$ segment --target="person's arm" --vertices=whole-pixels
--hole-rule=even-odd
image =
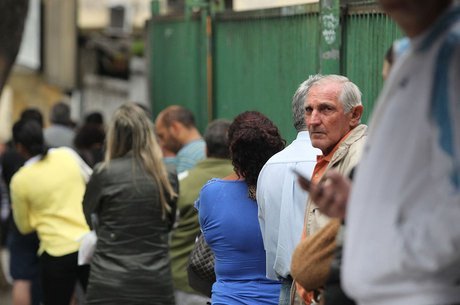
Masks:
[[[299,178],[299,183],[303,189],[309,191],[309,196],[317,206],[322,213],[329,217],[344,219],[346,214],[346,208],[348,203],[348,199],[351,189],[351,180],[335,170],[330,170],[325,175],[321,183],[317,184],[310,183],[312,184],[307,185]]]
[[[401,232],[401,239],[398,243],[402,250],[404,270],[419,275],[422,279],[429,273],[443,271],[446,277],[453,274],[458,280],[460,260],[460,228],[458,224],[460,217],[460,92],[458,85],[460,81],[460,38],[448,41],[443,49],[448,53],[440,54],[438,66],[439,77],[435,77],[432,116],[432,120],[437,136],[433,144],[431,173],[435,178],[432,185],[427,186],[433,194],[433,199],[429,206],[415,206],[417,213],[408,213],[399,221],[398,225]],[[442,60],[448,60],[443,65]]]
[[[266,181],[264,181],[264,169],[266,168],[262,168],[257,181],[256,196],[257,203],[258,209],[258,216],[259,224],[265,249],[267,248],[266,244],[267,244],[265,236],[266,236],[265,231],[265,191],[264,189]]]
[[[425,209],[424,217],[410,217],[402,223],[398,224],[401,238],[395,241],[395,245],[402,249],[401,253],[402,257],[402,266],[403,270],[423,279],[430,273],[437,273],[444,270],[446,276],[452,272],[459,275],[458,267],[460,263],[460,227],[458,224],[460,217],[460,197],[458,194],[455,199],[454,195],[449,200],[445,200],[441,202],[433,202],[433,206],[430,210]]]
[[[75,159],[80,169],[81,173],[82,176],[86,184],[88,181],[92,174],[92,170],[90,166],[84,161],[76,151],[70,148],[65,147],[69,152]]]
[[[331,263],[334,257],[334,253],[336,246],[336,239],[337,233],[340,227],[340,222],[336,219],[332,220],[324,227],[321,230],[301,241],[295,250],[292,256],[291,269],[291,274],[295,281],[299,283],[303,288],[309,291],[322,288],[324,286],[329,275]]]
[[[102,196],[103,180],[102,173],[97,170],[95,170],[91,176],[87,185],[83,200],[83,210],[88,226],[92,229],[94,229],[93,224],[93,218],[92,214],[98,213],[97,212],[100,202]]]
[[[203,229],[205,225],[205,222],[203,212],[201,208],[201,191],[198,197],[194,203],[194,206],[198,214],[198,219],[200,227],[200,229],[203,233]]]
[[[169,217],[170,224],[169,229],[172,230],[178,220],[178,204],[177,206],[178,200],[178,196],[177,196],[173,198],[169,198],[169,194],[166,193],[167,201],[170,208],[169,214],[167,213]],[[170,171],[168,171],[168,177],[172,187],[176,194],[179,194],[179,183],[177,175],[174,169]]]
[[[17,227],[19,231],[23,234],[27,234],[33,232],[35,230],[30,223],[30,217],[29,202],[27,196],[21,191],[25,188],[21,188],[21,184],[18,180],[13,177],[10,187],[11,195],[11,200],[14,220]]]
[[[203,233],[206,231],[208,223],[208,216],[209,208],[213,203],[213,197],[211,193],[209,187],[210,182],[211,184],[211,180],[210,180],[203,186],[199,194],[198,198],[195,202],[194,205],[196,209],[198,212],[198,218],[200,226],[200,228]]]

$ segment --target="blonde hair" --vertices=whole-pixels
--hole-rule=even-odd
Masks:
[[[133,103],[128,103],[121,106],[116,110],[110,123],[107,136],[106,151],[102,168],[109,166],[111,160],[123,156],[129,152],[132,152],[134,158],[139,161],[158,186],[163,213],[164,218],[166,210],[170,213],[171,209],[167,203],[165,190],[170,199],[177,197],[177,195],[168,179],[168,174],[165,166],[162,160],[162,153],[159,145],[155,137],[153,124],[148,117],[144,110],[140,107]]]

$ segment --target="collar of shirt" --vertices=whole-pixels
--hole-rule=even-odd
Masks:
[[[309,133],[308,131],[302,131],[298,132],[298,133],[296,137],[296,139],[301,140],[309,140],[307,141],[311,142],[310,138]]]
[[[317,162],[314,169],[312,177],[312,182],[314,183],[318,183],[325,172],[333,156],[344,140],[348,137],[351,132],[351,130],[346,134],[345,134],[339,142],[338,142],[330,153],[324,156],[322,155],[318,155],[317,158]]]

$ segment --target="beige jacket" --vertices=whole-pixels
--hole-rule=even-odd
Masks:
[[[326,169],[325,173],[332,169],[336,170],[344,175],[348,175],[352,169],[356,166],[360,159],[362,151],[363,150],[367,135],[367,125],[360,124],[351,131],[349,135],[340,145],[334,154]],[[306,235],[308,236],[313,234],[321,229],[329,222],[330,218],[320,213],[317,207],[311,199],[308,199],[305,217],[306,229]]]

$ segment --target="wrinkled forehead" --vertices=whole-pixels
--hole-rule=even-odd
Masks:
[[[332,101],[339,102],[339,97],[342,91],[343,83],[340,82],[323,79],[314,84],[310,89],[307,96],[305,103],[306,105],[310,103],[321,101]]]

